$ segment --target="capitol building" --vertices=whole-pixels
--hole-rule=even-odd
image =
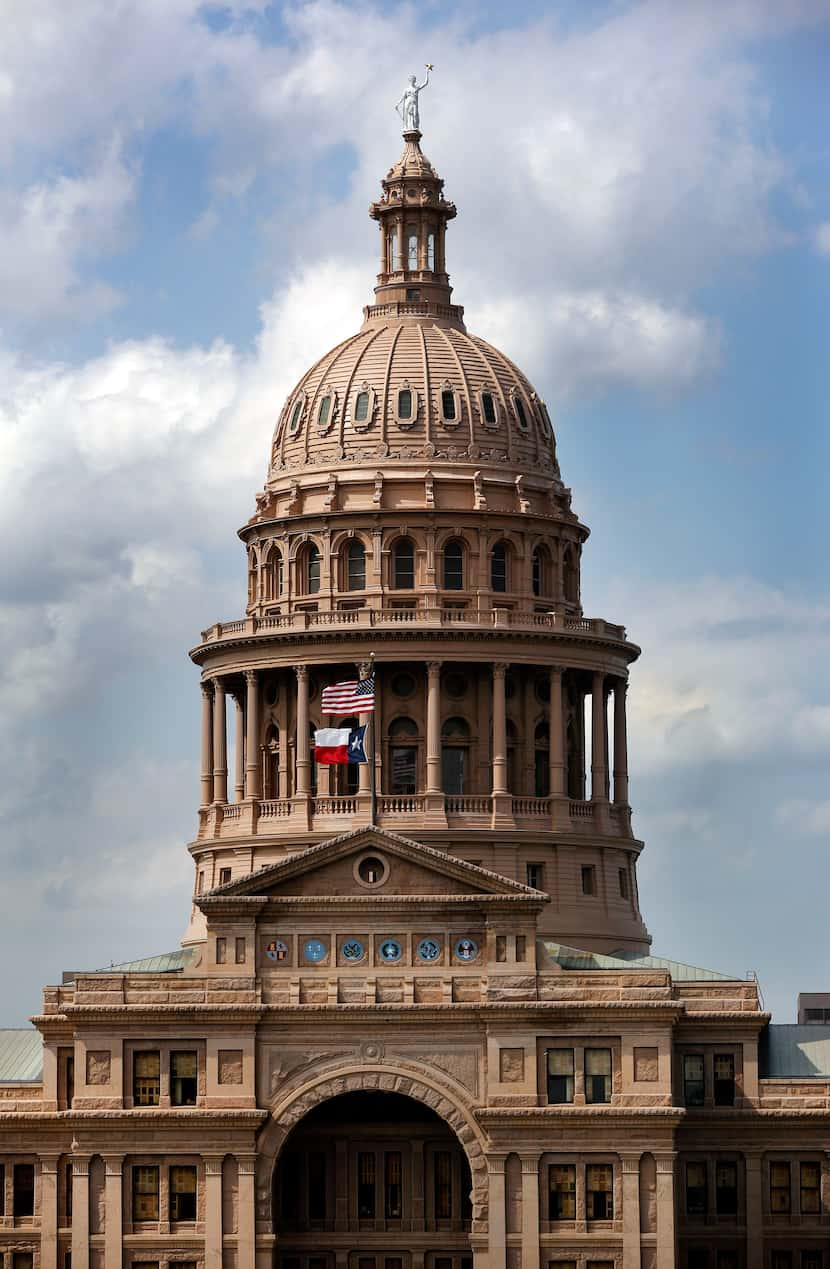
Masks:
[[[629,799],[626,705],[629,669],[640,651],[621,623],[583,612],[580,587],[588,536],[561,472],[544,397],[507,355],[470,332],[450,287],[448,227],[457,213],[413,126],[369,213],[379,229],[379,275],[359,329],[308,369],[281,408],[252,516],[240,531],[247,572],[236,617],[209,626],[189,653],[200,674],[200,802],[194,809],[193,889],[182,946],[163,956],[69,976],[45,989],[32,1029],[0,1032],[0,1269],[830,1269],[830,1027],[772,1026],[755,981],[654,954],[638,889],[639,841]],[[365,727],[370,762],[327,764],[314,760],[317,729]],[[374,680],[374,709],[333,717],[322,710],[327,686]]]

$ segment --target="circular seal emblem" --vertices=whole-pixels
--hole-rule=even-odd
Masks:
[[[477,957],[479,949],[477,943],[473,940],[469,938],[460,938],[456,944],[455,949],[455,953],[458,960],[465,962],[469,962],[473,960]]]
[[[288,946],[283,940],[273,940],[268,942],[265,949],[266,957],[270,960],[276,962],[281,962],[287,960],[288,956]]]
[[[440,957],[441,951],[440,943],[436,939],[426,938],[420,941],[417,947],[417,952],[419,959],[425,962],[434,962]]]
[[[342,954],[345,960],[352,962],[356,962],[362,960],[364,956],[364,948],[362,943],[357,939],[349,939],[342,944]]]
[[[389,963],[396,963],[402,958],[402,948],[400,943],[394,939],[386,939],[380,944],[379,953],[382,961]]]
[[[324,959],[327,954],[327,948],[325,943],[319,939],[309,939],[304,946],[304,954],[307,960],[313,963],[318,963]]]

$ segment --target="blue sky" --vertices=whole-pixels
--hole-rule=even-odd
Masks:
[[[191,870],[184,846],[196,826],[198,677],[184,654],[207,623],[240,612],[245,563],[235,533],[263,480],[274,417],[304,366],[356,327],[375,278],[377,234],[365,211],[401,144],[392,107],[406,75],[431,60],[437,69],[422,102],[425,147],[460,209],[448,241],[449,270],[470,328],[498,344],[526,370],[548,402],[576,509],[593,530],[585,561],[585,609],[624,623],[645,652],[631,679],[632,785],[636,829],[646,840],[640,895],[657,952],[728,971],[756,970],[778,1020],[792,1019],[796,991],[830,988],[825,916],[830,841],[827,520],[827,310],[830,297],[830,144],[826,136],[830,0],[655,0],[639,3],[201,5],[193,0],[77,0],[70,15],[47,0],[5,0],[0,82],[0,508],[7,548],[0,563],[0,755],[8,775],[0,799],[5,887],[0,899],[0,952],[19,968],[0,1005],[0,1024],[16,1024],[37,1008],[40,987],[67,967],[98,965],[175,946],[186,921]]]

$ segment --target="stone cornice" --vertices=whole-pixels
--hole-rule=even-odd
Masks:
[[[170,1108],[108,1109],[0,1112],[0,1122],[17,1122],[33,1120],[40,1124],[57,1124],[69,1127],[80,1124],[87,1126],[96,1122],[127,1124],[135,1131],[142,1123],[152,1124],[155,1130],[166,1124],[180,1132],[183,1123],[202,1128],[209,1126],[216,1127],[218,1121],[236,1125],[256,1127],[268,1118],[269,1112],[261,1108],[239,1109],[218,1107],[181,1110]]]
[[[320,907],[330,910],[340,908],[364,908],[370,912],[379,908],[435,906],[443,908],[460,904],[496,906],[521,904],[530,912],[538,911],[545,907],[546,901],[530,895],[449,894],[445,895],[310,895],[297,896],[276,894],[252,900],[249,896],[199,896],[198,905],[204,912],[214,914],[223,912],[238,913],[250,904],[265,912],[273,907]]]
[[[611,1119],[616,1127],[625,1121],[660,1120],[673,1125],[681,1124],[685,1116],[685,1108],[672,1106],[658,1107],[616,1107],[612,1105],[588,1106],[557,1105],[533,1107],[476,1107],[473,1112],[480,1123],[538,1120],[547,1127],[551,1120],[566,1119],[571,1123],[578,1122],[606,1123]]]

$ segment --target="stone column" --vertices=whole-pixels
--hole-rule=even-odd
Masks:
[[[487,1159],[489,1183],[489,1250],[488,1269],[506,1269],[506,1220],[505,1197],[505,1167],[506,1155],[493,1155]]]
[[[406,270],[408,263],[406,252],[405,229],[403,217],[398,220],[397,226],[398,258],[398,271]]]
[[[539,1189],[538,1156],[521,1156],[522,1180],[522,1250],[521,1269],[540,1269],[539,1240],[540,1235],[539,1222]]]
[[[607,761],[606,716],[604,686],[604,676],[600,671],[593,674],[592,693],[592,759],[591,763],[592,785],[591,800],[595,802],[607,800]]]
[[[296,791],[299,796],[308,796],[310,791],[310,778],[309,689],[308,670],[306,666],[295,666],[297,682],[296,713]]]
[[[238,1155],[238,1216],[237,1261],[238,1269],[255,1269],[255,1169],[256,1159],[254,1155]]]
[[[440,684],[441,662],[437,661],[427,662],[426,763],[425,826],[432,827],[446,826],[446,813],[442,782],[441,761]]]
[[[763,1269],[763,1223],[762,1200],[762,1156],[760,1152],[744,1152],[745,1169],[746,1243],[746,1269]]]
[[[205,1170],[205,1269],[222,1269],[222,1213],[223,1209],[222,1180],[223,1156],[219,1155],[203,1155]]]
[[[549,761],[550,765],[549,780],[552,822],[554,828],[565,828],[570,826],[569,801],[567,795],[564,738],[563,685],[564,668],[560,666],[551,666],[550,672],[549,715]]]
[[[57,1231],[59,1222],[58,1217],[58,1169],[59,1155],[40,1156],[41,1178],[40,1218],[41,1224],[40,1269],[58,1269],[58,1254]]]
[[[246,708],[245,712],[246,730],[245,755],[245,796],[250,799],[255,799],[261,796],[259,749],[259,688],[257,672],[249,669],[245,672],[246,686]]]
[[[493,667],[492,688],[493,748],[492,763],[492,794],[507,793],[507,757],[505,679],[507,668],[506,663],[495,663]]]
[[[657,1263],[661,1269],[673,1269],[676,1263],[675,1254],[675,1214],[674,1173],[676,1154],[672,1153],[655,1155],[656,1163],[657,1245]]]
[[[122,1269],[123,1254],[122,1249],[123,1218],[122,1171],[124,1155],[108,1155],[104,1157],[105,1169],[105,1232],[104,1269]]]
[[[622,1201],[623,1269],[640,1269],[641,1264],[640,1213],[640,1154],[626,1154],[621,1156],[622,1176]]]
[[[72,1179],[72,1235],[71,1252],[73,1269],[89,1269],[89,1179],[90,1155],[75,1155],[72,1159],[73,1174]]]
[[[237,804],[244,799],[245,769],[245,730],[243,700],[241,694],[234,697],[236,706],[235,725],[235,772],[234,799]]]
[[[213,801],[213,684],[209,681],[202,681],[201,686],[202,703],[201,726],[201,803],[204,807]]]
[[[215,678],[214,683],[213,735],[213,801],[219,803],[227,803],[227,753],[226,730],[226,697],[224,684],[221,678]]]
[[[626,703],[627,683],[625,679],[617,679],[614,683],[614,755],[613,759],[614,799],[615,804],[624,806],[628,804],[628,769]]]

